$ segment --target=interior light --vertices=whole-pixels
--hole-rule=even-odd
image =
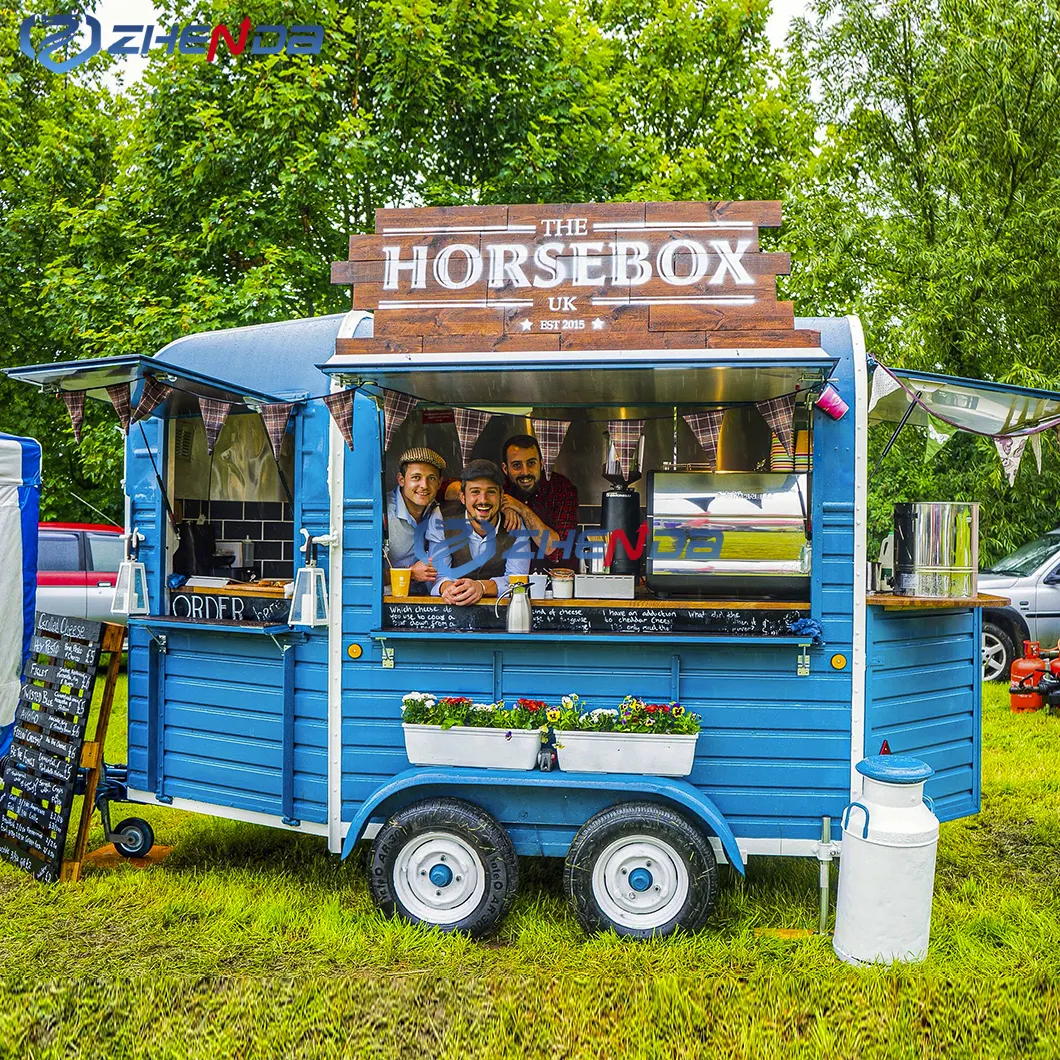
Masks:
[[[112,601],[111,613],[125,615],[144,615],[150,612],[145,565],[137,559],[139,543],[145,539],[136,527],[131,534],[123,535],[125,542],[125,557],[120,564],[117,581]]]
[[[288,622],[290,626],[320,627],[328,624],[328,605],[325,575],[323,569],[317,565],[317,541],[311,538],[307,530],[303,528],[300,533],[306,538],[299,550],[306,554],[306,565],[299,568],[296,573]]]

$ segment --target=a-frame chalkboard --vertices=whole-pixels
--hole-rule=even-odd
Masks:
[[[45,883],[78,876],[90,819],[124,632],[120,626],[39,613],[15,718],[13,741],[2,772],[3,791],[0,795],[0,856]],[[80,766],[87,766],[84,804],[74,857],[64,868],[64,851]],[[86,730],[101,651],[111,652],[95,740],[85,747]]]

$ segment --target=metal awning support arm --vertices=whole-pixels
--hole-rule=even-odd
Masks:
[[[919,403],[923,391],[918,391],[914,399],[910,402],[906,411],[896,426],[872,470],[868,478],[868,484],[872,482],[883,461],[891,450],[904,426]]]

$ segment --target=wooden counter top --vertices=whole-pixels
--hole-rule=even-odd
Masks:
[[[934,598],[903,596],[897,596],[891,593],[871,593],[867,595],[867,604],[883,607],[885,611],[922,609],[927,610],[950,609],[966,609],[1007,606],[1010,602],[1009,598],[983,594],[970,598]]]
[[[231,583],[225,586],[181,586],[178,591],[188,593],[233,596],[284,599],[284,585],[289,584],[282,581],[263,581],[250,583]]]
[[[667,610],[751,610],[810,611],[810,602],[796,601],[713,600],[663,599],[645,597],[632,600],[624,599],[600,599],[582,598],[560,599],[531,599],[532,608],[592,607],[633,609],[637,608]],[[411,604],[433,606],[450,606],[439,597],[416,596],[398,597],[386,595],[382,598],[385,604]],[[497,598],[483,597],[476,606],[494,606]],[[501,600],[501,606],[507,606],[508,598]]]

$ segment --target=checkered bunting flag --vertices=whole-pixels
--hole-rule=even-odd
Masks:
[[[128,435],[131,413],[130,390],[130,383],[112,385],[106,388],[113,407],[120,421],[124,434]]]
[[[788,394],[780,397],[757,403],[756,407],[779,440],[786,454],[793,455],[793,419],[795,404],[795,394]]]
[[[490,413],[474,409],[466,409],[457,407],[453,410],[461,451],[462,464],[466,466],[471,452],[477,440],[491,417]]]
[[[632,469],[632,462],[638,451],[638,445],[643,428],[644,419],[630,420],[608,421],[608,427],[611,448],[614,453],[619,472],[624,478],[628,476]],[[608,456],[608,463],[611,463],[611,452]]]
[[[533,431],[541,450],[543,469],[546,479],[550,479],[554,465],[560,451],[571,421],[564,421],[533,419],[532,424]]]
[[[709,464],[713,467],[716,462],[716,457],[721,424],[724,413],[722,409],[684,414],[683,418],[695,435],[701,447],[707,455]]]
[[[145,380],[144,387],[139,401],[131,417],[131,422],[136,422],[149,416],[158,406],[164,402],[173,388],[165,384],[158,382],[154,377],[148,376]]]
[[[345,442],[352,452],[354,448],[353,429],[353,412],[355,392],[349,388],[326,395],[323,399],[336,425],[340,431]]]
[[[212,456],[217,439],[234,403],[199,396],[198,400],[206,432],[208,454]]]
[[[294,404],[290,403],[274,403],[261,406],[260,411],[270,445],[275,459],[279,461],[283,440]]]
[[[69,413],[76,443],[80,444],[81,438],[84,413],[85,391],[60,391],[58,396],[62,398]]]
[[[390,443],[394,433],[401,426],[420,399],[400,392],[384,389],[384,452],[389,449]]]

